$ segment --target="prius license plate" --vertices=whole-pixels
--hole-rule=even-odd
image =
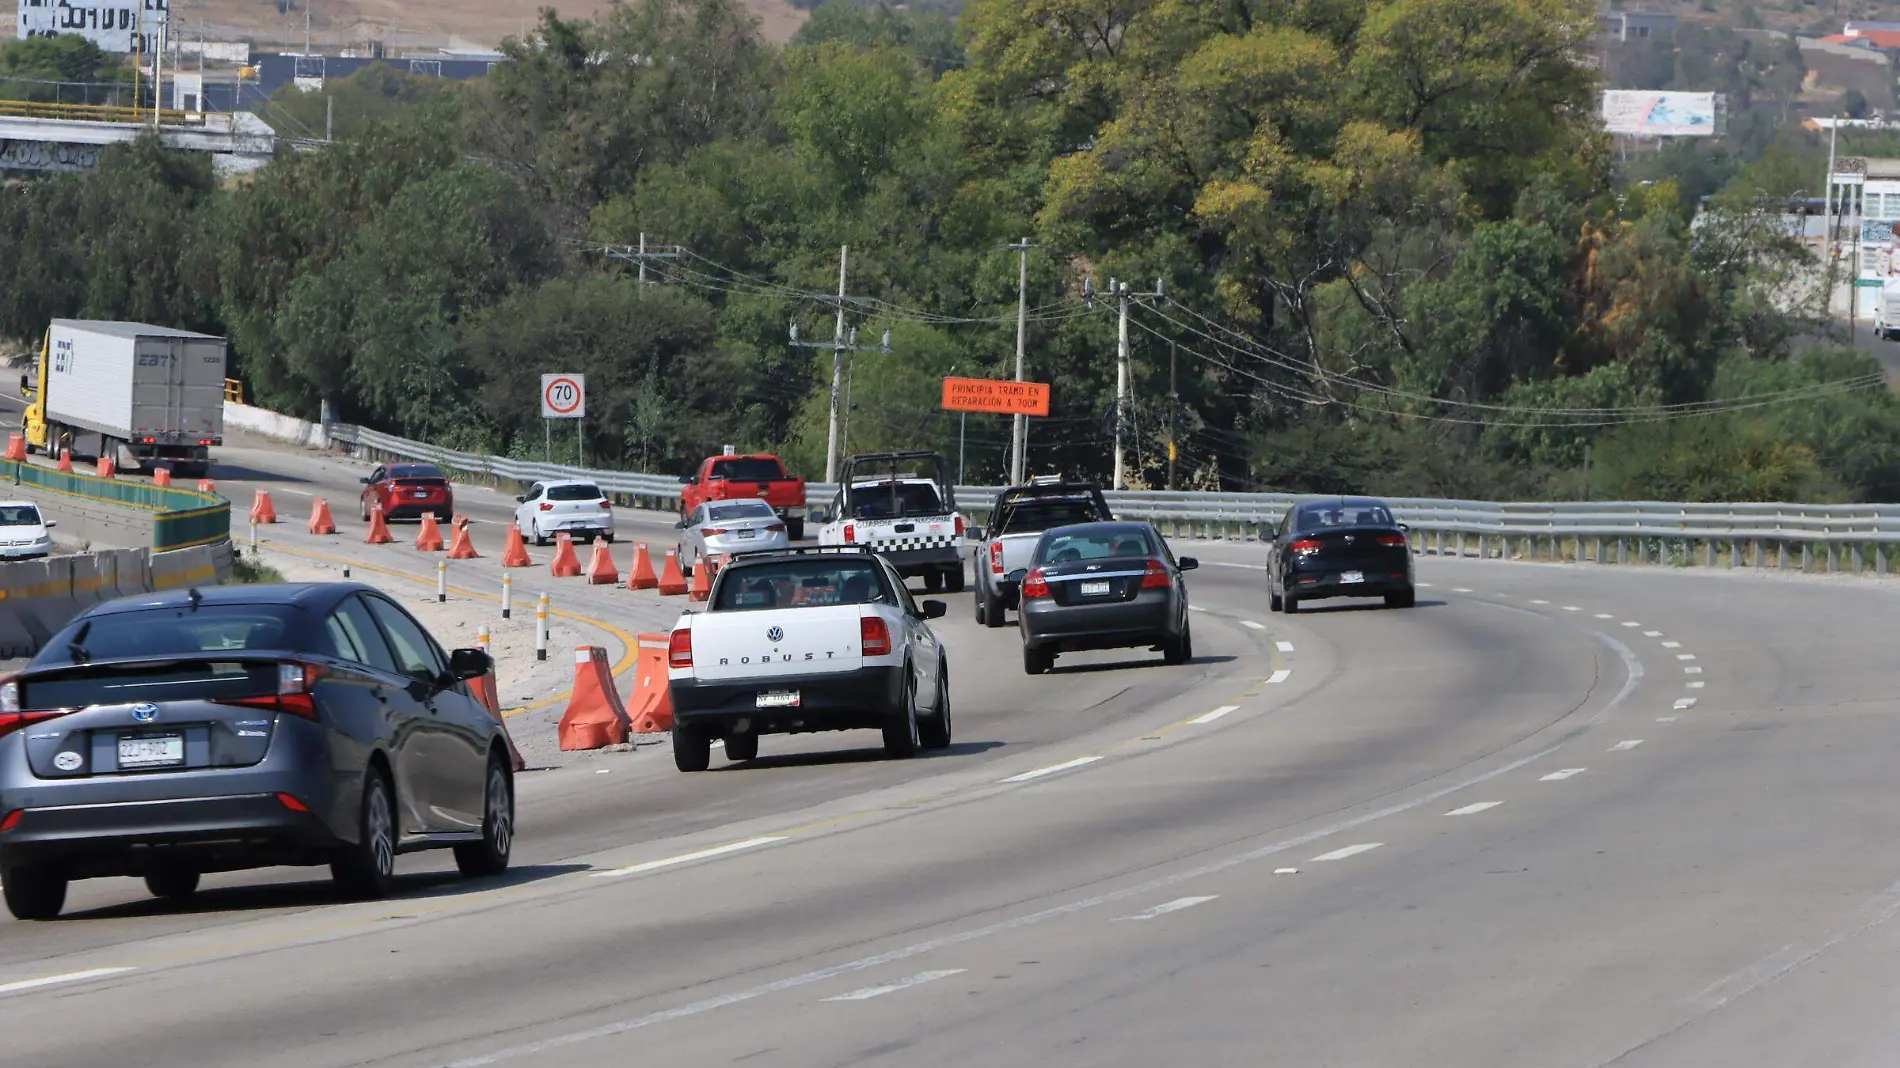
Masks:
[[[1085,581],[1080,584],[1080,593],[1085,596],[1101,596],[1108,595],[1111,590],[1111,583],[1103,579],[1102,581]]]
[[[184,763],[184,740],[181,733],[149,735],[120,735],[117,740],[119,766],[123,769],[176,766]]]
[[[757,694],[755,707],[762,708],[777,708],[800,707],[800,694],[796,691],[772,691]]]
[[[414,496],[419,499],[425,499],[429,496],[429,492],[426,490],[414,490]]]
[[[1363,576],[1362,572],[1356,571],[1347,571],[1341,573],[1339,580],[1341,584],[1355,584],[1363,582]]]

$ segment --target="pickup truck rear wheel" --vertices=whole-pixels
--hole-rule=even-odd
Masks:
[[[1022,651],[1023,663],[1025,672],[1030,675],[1038,675],[1046,673],[1053,667],[1055,655],[1051,652],[1025,644]]]
[[[936,593],[943,590],[945,576],[943,572],[933,571],[923,575],[926,592]]]
[[[908,759],[917,755],[922,746],[916,696],[916,681],[914,675],[909,675],[908,668],[903,705],[888,718],[883,728],[883,740],[887,757],[894,759]]]
[[[945,589],[951,593],[959,593],[965,590],[965,577],[962,565],[958,564],[944,572],[943,576]]]
[[[727,735],[724,740],[724,748],[727,758],[732,761],[749,761],[757,758],[760,735],[753,733],[739,733]]]
[[[805,536],[805,520],[801,518],[787,518],[786,522],[787,534],[789,540],[794,542],[803,540]]]
[[[677,770],[681,772],[703,772],[709,767],[711,736],[703,730],[680,722],[676,719],[672,732],[672,746]]]

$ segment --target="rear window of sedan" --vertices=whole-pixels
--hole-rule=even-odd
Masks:
[[[723,572],[712,606],[713,610],[753,610],[820,605],[893,603],[874,565],[858,560],[840,561],[820,558],[752,565]]]
[[[31,505],[0,505],[0,526],[40,526],[41,518],[36,508]]]
[[[729,503],[709,505],[709,519],[718,521],[758,518],[776,518],[776,514],[770,506],[758,501],[741,501]]]
[[[1035,563],[1040,564],[1058,564],[1096,559],[1156,556],[1156,550],[1146,530],[1138,527],[1116,528],[1099,528],[1045,536],[1038,546]]]
[[[425,478],[442,479],[446,477],[440,469],[432,465],[426,464],[400,464],[389,467],[387,477],[394,479],[414,479]]]
[[[63,633],[55,636],[29,665],[32,669],[110,659],[186,657],[232,651],[287,650],[303,617],[300,609],[285,605],[237,605],[225,604],[118,612],[80,620]]]
[[[548,488],[546,496],[549,500],[566,501],[587,501],[600,499],[604,496],[598,487],[592,484],[571,484],[569,485],[555,485]]]
[[[1297,515],[1297,526],[1301,529],[1338,526],[1363,526],[1392,525],[1394,521],[1390,512],[1384,507],[1375,505],[1345,506],[1309,505],[1300,508]]]

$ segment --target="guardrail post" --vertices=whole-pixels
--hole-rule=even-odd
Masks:
[[[1783,540],[1776,541],[1777,569],[1786,571],[1788,564],[1787,542]]]
[[[1617,539],[1616,562],[1620,565],[1628,564],[1627,543],[1627,539],[1619,535]]]
[[[1883,576],[1889,574],[1889,562],[1887,546],[1884,542],[1877,542],[1874,547],[1875,551],[1877,573]]]
[[[1839,555],[1838,545],[1831,541],[1826,544],[1826,572],[1832,574],[1838,571]]]
[[[1717,565],[1717,560],[1718,552],[1716,539],[1710,538],[1706,543],[1706,566],[1714,569]]]
[[[1860,543],[1854,543],[1851,547],[1851,557],[1853,572],[1857,575],[1861,573],[1864,569],[1864,556],[1862,547]]]

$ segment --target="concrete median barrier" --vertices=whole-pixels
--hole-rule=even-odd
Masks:
[[[140,548],[0,563],[0,658],[26,657],[35,654],[50,637],[88,607],[117,598],[194,585],[216,585],[230,574],[234,558],[229,541],[157,554]]]

